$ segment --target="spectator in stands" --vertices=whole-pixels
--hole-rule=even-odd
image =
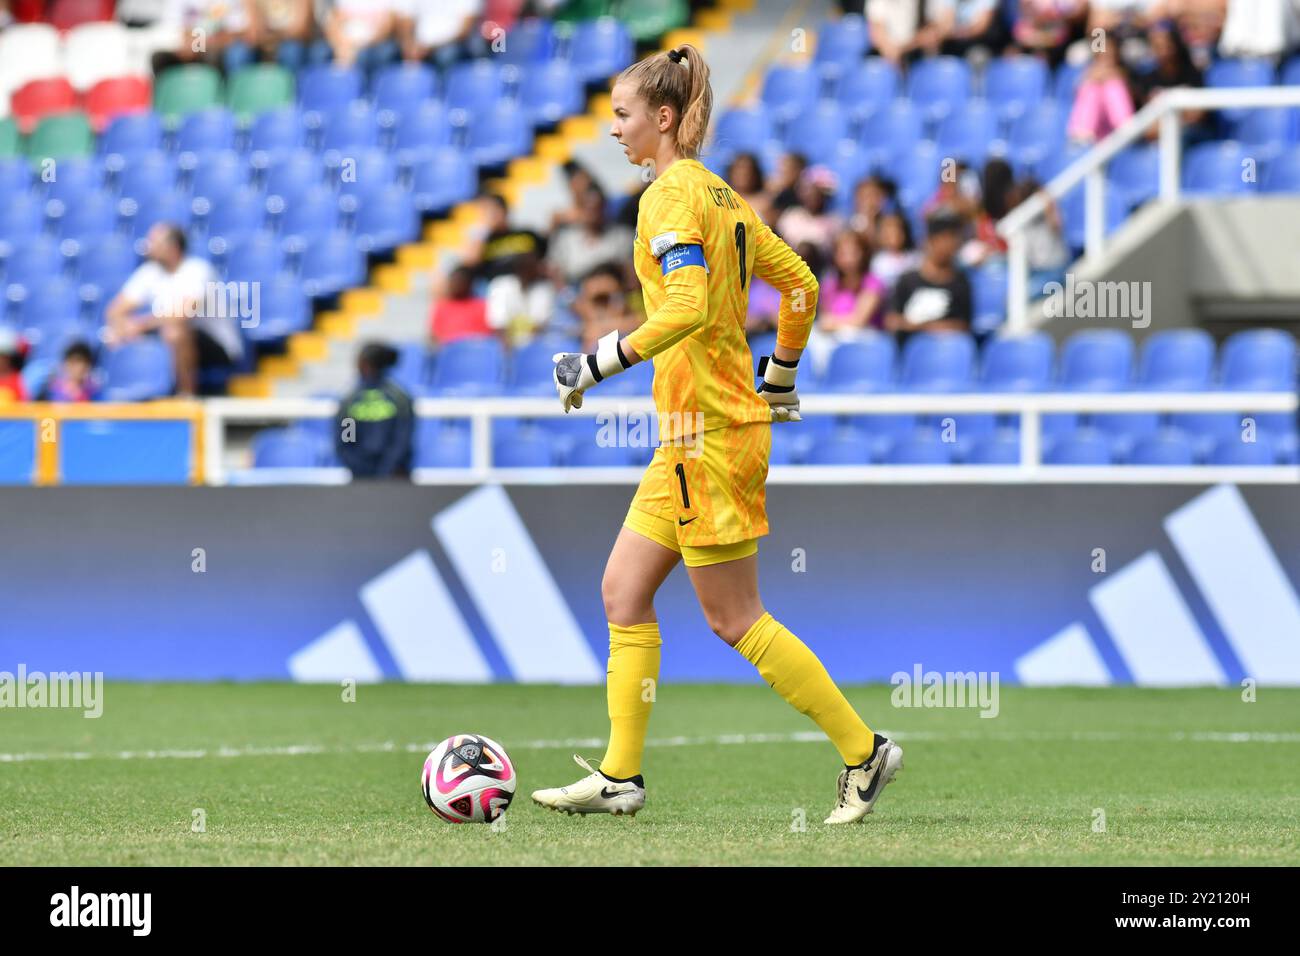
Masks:
[[[477,35],[476,31],[484,11],[483,0],[398,0],[398,30],[403,58],[409,61],[426,61],[442,69],[474,55],[473,43]]]
[[[471,240],[463,262],[472,268],[476,280],[486,281],[513,270],[515,257],[530,252],[544,254],[545,244],[543,237],[533,230],[512,228],[509,223],[508,205],[502,196],[488,193],[479,197],[480,206],[484,212],[484,222],[479,231],[479,238]]]
[[[1203,85],[1203,75],[1193,61],[1191,52],[1174,24],[1169,21],[1161,21],[1152,27],[1146,34],[1154,64],[1152,68],[1135,76],[1131,81],[1136,107],[1140,108],[1150,102],[1163,90],[1178,87],[1198,87]],[[1182,112],[1184,145],[1214,136],[1212,125],[1206,122],[1207,114],[1205,110],[1191,110]],[[1147,139],[1158,139],[1159,125],[1153,125],[1147,134]]]
[[[1011,166],[1004,159],[994,158],[986,162],[982,177],[980,201],[974,213],[974,234],[962,248],[960,257],[963,265],[971,267],[1004,257],[1007,251],[1007,243],[996,231],[997,222],[1009,211],[1015,179]]]
[[[336,450],[339,460],[359,479],[407,477],[410,473],[415,416],[412,398],[387,373],[398,360],[398,352],[390,346],[369,342],[361,349],[358,359],[359,382],[355,390],[342,401],[336,422]]]
[[[952,174],[944,173],[935,191],[922,205],[921,212],[922,216],[927,216],[938,208],[945,207],[956,211],[966,218],[973,218],[977,210],[980,196],[980,177],[965,160],[957,160],[952,166]]]
[[[1294,0],[1227,0],[1227,7],[1219,44],[1219,53],[1225,57],[1259,57],[1276,58],[1300,44],[1300,12]]]
[[[187,255],[187,239],[184,231],[174,224],[158,223],[150,229],[147,239],[147,260],[136,269],[106,310],[109,346],[120,345],[142,335],[157,333],[173,352],[178,395],[191,396],[197,393],[200,373],[207,369],[228,368],[242,357],[243,345],[238,324],[239,309],[233,307],[210,309],[226,291],[211,263],[199,257]]]
[[[798,185],[801,177],[808,167],[808,160],[802,153],[788,152],[781,156],[775,174],[768,178],[765,190],[771,197],[770,202],[773,215],[778,216],[798,202]]]
[[[921,46],[930,35],[922,30],[920,0],[868,0],[866,7],[866,17],[871,47],[873,51],[896,65],[919,51]]]
[[[155,76],[172,66],[197,62],[220,66],[229,74],[254,61],[254,18],[250,11],[251,0],[168,0],[162,22],[178,39],[173,49],[156,52],[152,57],[152,66]]]
[[[1090,0],[1088,26],[1089,35],[1098,29],[1120,36],[1130,35],[1144,31],[1166,16],[1167,0]]]
[[[827,167],[819,165],[806,169],[800,178],[798,189],[798,203],[785,210],[777,220],[776,232],[792,247],[804,242],[812,243],[825,255],[829,254],[835,236],[843,226],[842,218],[832,209],[831,202],[836,186],[835,174]]]
[[[748,306],[745,330],[747,337],[771,331],[776,331],[781,298],[781,293],[759,277],[754,275],[750,280]]]
[[[1199,69],[1206,70],[1215,57],[1215,51],[1224,23],[1228,0],[1169,0],[1169,15],[1177,21],[1179,31],[1191,54],[1193,61]]]
[[[821,372],[838,342],[860,336],[869,329],[882,327],[886,296],[884,284],[869,271],[870,248],[860,235],[850,230],[844,230],[835,237],[830,267],[821,279],[817,315],[808,344],[814,367]]]
[[[962,242],[965,225],[963,218],[954,211],[941,209],[930,215],[926,221],[927,237],[923,256],[918,268],[902,275],[893,290],[885,323],[886,328],[897,333],[901,341],[919,331],[932,332],[969,331],[973,310],[973,299],[969,279],[955,261]]]
[[[1053,64],[1059,63],[1063,57],[1067,42],[1085,15],[1087,8],[1087,0],[1020,0],[1017,14],[1012,29],[1012,35],[1017,45],[1024,51],[1046,54]]]
[[[982,47],[998,52],[1007,44],[999,12],[999,0],[930,0],[927,4],[928,29],[922,37],[932,51],[948,55],[964,56],[971,48]]]
[[[553,232],[563,226],[577,223],[581,218],[581,199],[587,190],[598,185],[591,173],[586,167],[576,160],[568,160],[562,166],[569,194],[568,205],[557,210],[552,214],[551,231]]]
[[[254,0],[251,7],[254,23],[254,36],[261,60],[268,62],[274,61],[295,72],[307,62],[308,46],[312,41],[315,28],[312,0]]]
[[[1105,43],[1095,54],[1078,87],[1067,127],[1068,138],[1077,143],[1090,144],[1103,138],[1131,118],[1135,111],[1126,68],[1120,59],[1118,43]]]
[[[399,56],[398,35],[398,10],[395,0],[333,0],[322,29],[331,51],[334,63],[346,67],[356,65],[369,74],[395,61]]]
[[[885,213],[880,217],[874,254],[871,261],[870,271],[882,282],[887,291],[891,292],[901,275],[914,268],[919,262],[919,256],[915,247],[910,224],[905,214],[897,209]]]
[[[25,347],[18,334],[7,326],[0,325],[0,405],[10,402],[21,402],[27,400],[27,394],[21,374],[24,362]]]
[[[884,213],[897,207],[897,188],[893,181],[878,173],[873,173],[858,182],[854,192],[854,207],[848,222],[848,227],[858,233],[872,247],[876,246],[879,221]]]
[[[444,294],[435,297],[431,315],[430,334],[434,342],[443,344],[463,338],[488,336],[492,334],[492,329],[487,320],[487,301],[473,293],[473,271],[464,265],[454,268],[447,280]]]
[[[1030,279],[1030,290],[1041,290],[1049,282],[1059,279],[1070,260],[1070,250],[1065,240],[1059,208],[1049,194],[1044,193],[1043,197],[1046,202],[1043,215],[1032,220],[1027,224],[1022,233],[1025,243]],[[1012,209],[1022,203],[1041,190],[1041,184],[1031,176],[1015,184],[1010,194],[1009,205]]]
[[[620,268],[610,263],[596,265],[581,281],[573,308],[581,323],[581,350],[594,352],[598,340],[608,332],[616,330],[623,334],[631,332],[639,323],[636,315],[629,305]]]
[[[39,397],[40,401],[71,402],[92,402],[98,397],[99,387],[95,379],[93,352],[85,342],[77,341],[69,345],[64,351],[59,371],[46,382]]]
[[[757,157],[751,152],[744,151],[736,154],[728,165],[724,178],[741,197],[745,199],[764,222],[770,223],[773,212],[772,198],[764,189],[764,182],[761,168]]]
[[[486,290],[486,315],[488,324],[511,346],[521,345],[547,329],[554,317],[556,309],[556,291],[554,283],[548,277],[540,249],[521,253],[515,258],[513,270],[491,280]]]
[[[634,239],[632,230],[625,226],[608,223],[606,217],[606,197],[599,187],[593,185],[582,195],[580,209],[581,219],[556,231],[550,242],[549,260],[552,272],[569,284],[575,283],[597,265],[606,262],[622,263],[630,254]]]
[[[150,27],[159,24],[165,15],[166,8],[170,0],[117,0],[115,7],[115,18],[128,27]],[[7,0],[0,0],[1,7]]]

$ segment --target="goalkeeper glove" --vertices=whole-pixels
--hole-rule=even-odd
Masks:
[[[758,374],[763,380],[758,387],[758,391],[771,407],[771,418],[773,422],[801,421],[800,402],[795,383],[798,361],[788,362],[777,358],[773,355],[762,356],[758,369]]]
[[[617,329],[598,340],[596,353],[592,354],[562,352],[554,354],[554,380],[561,403],[566,413],[572,408],[581,408],[585,390],[613,375],[621,372],[630,367],[619,345]]]

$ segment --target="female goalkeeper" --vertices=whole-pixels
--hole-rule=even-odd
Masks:
[[[840,752],[845,768],[839,775],[837,803],[825,823],[852,823],[870,813],[882,790],[902,765],[902,749],[863,723],[810,649],[763,608],[757,581],[757,539],[769,532],[764,497],[773,422],[800,421],[795,371],[815,314],[818,283],[804,262],[762,222],[745,200],[697,160],[713,104],[708,69],[697,49],[688,45],[638,61],[618,76],[612,91],[612,134],[634,165],[652,164],[656,177],[640,199],[633,257],[649,318],[621,341],[616,331],[599,340],[595,354],[562,353],[555,355],[555,384],[565,411],[581,405],[584,391],[644,360],[655,358],[653,394],[660,424],[660,443],[640,483],[605,568],[602,592],[610,633],[607,686],[610,738],[598,771],[575,754],[588,776],[566,787],[535,791],[532,798],[543,806],[572,813],[635,814],[646,802],[641,760],[659,669],[661,640],[652,598],[681,559],[711,629],[747,659],[783,699],[816,722]],[[752,358],[744,335],[750,277],[757,275],[782,293],[776,348],[758,367],[762,382],[755,391]]]

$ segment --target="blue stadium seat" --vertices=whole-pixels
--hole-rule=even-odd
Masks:
[[[391,184],[359,197],[354,229],[358,248],[365,253],[386,253],[403,244],[414,242],[419,236],[420,223],[419,216],[412,204],[410,194],[399,185]]]
[[[1275,69],[1272,62],[1264,59],[1234,59],[1226,58],[1213,63],[1206,71],[1204,78],[1205,86],[1211,88],[1231,88],[1272,86],[1275,82]],[[1233,108],[1220,111],[1221,118],[1230,125],[1238,123],[1250,110],[1244,108]]]
[[[888,391],[893,388],[897,349],[892,336],[881,333],[840,343],[831,355],[824,381],[825,390],[838,393],[864,393]]]
[[[796,464],[802,463],[805,452],[804,443],[792,428],[773,428],[771,434],[771,443],[769,455],[769,464],[774,466]]]
[[[1247,416],[1232,412],[1201,412],[1197,413],[1174,413],[1169,416],[1168,425],[1183,432],[1192,440],[1195,454],[1198,460],[1207,458],[1218,443],[1229,438],[1240,443],[1243,432],[1242,420]]]
[[[319,436],[299,427],[291,427],[264,429],[255,435],[252,442],[253,468],[316,468],[323,464],[327,451],[325,443]]]
[[[121,115],[113,119],[99,138],[98,145],[100,154],[105,156],[116,154],[128,158],[160,150],[163,145],[163,132],[161,120],[156,113],[146,112]]]
[[[187,115],[182,122],[176,136],[176,150],[179,154],[184,152],[205,153],[234,149],[236,133],[234,116],[228,109],[218,107],[198,111]]]
[[[438,76],[427,64],[408,62],[389,66],[379,71],[373,81],[373,95],[374,105],[381,114],[387,112],[402,118],[417,111],[423,103],[438,96]]]
[[[1127,456],[1128,463],[1135,465],[1153,465],[1176,466],[1191,465],[1195,463],[1195,456],[1192,443],[1186,435],[1177,429],[1167,428],[1137,441]]]
[[[634,367],[602,384],[601,394],[611,396],[636,396],[640,395],[649,396],[652,390],[653,376],[653,363],[647,361],[639,363]]]
[[[543,62],[553,58],[555,43],[551,20],[533,16],[516,21],[506,33],[504,39],[504,47],[500,53],[503,63],[521,66]]]
[[[1076,97],[1078,88],[1089,64],[1084,63],[1063,63],[1056,68],[1052,83],[1052,92],[1057,101],[1067,110],[1071,107]]]
[[[70,280],[61,276],[49,276],[29,286],[9,286],[10,306],[10,318],[21,328],[28,331],[29,338],[33,330],[65,326],[78,322],[82,318],[81,300],[77,285]],[[21,288],[21,297],[15,302],[14,297]]]
[[[398,348],[398,360],[387,374],[412,396],[419,396],[427,389],[429,376],[429,354],[424,345],[420,343],[408,343]]]
[[[554,462],[556,450],[550,438],[543,431],[531,429],[521,429],[508,437],[496,439],[493,446],[493,463],[496,467],[507,468],[529,468],[550,467]]]
[[[351,236],[345,232],[333,231],[323,234],[314,235],[306,245],[302,255],[300,274],[305,294],[314,299],[331,297],[346,289],[360,285],[365,279],[365,257],[357,248]]]
[[[552,355],[559,351],[580,351],[579,341],[552,337],[537,338],[518,347],[511,358],[508,377],[508,392],[517,395],[553,395],[555,391],[552,376],[554,366]]]
[[[118,231],[119,221],[119,203],[107,192],[102,190],[83,195],[77,201],[66,206],[58,220],[58,232],[62,238],[75,240],[81,249],[87,248],[107,238]]]
[[[983,94],[986,100],[991,103],[1000,119],[1005,122],[1014,121],[1030,107],[1044,98],[1047,92],[1049,76],[1045,62],[1033,56],[1000,57],[992,60],[985,69],[983,77]]]
[[[1086,241],[1086,202],[1085,187],[1081,185],[1070,190],[1059,202],[1059,207],[1066,241],[1076,250],[1084,249]],[[1126,199],[1119,191],[1106,189],[1104,201],[1104,232],[1108,235],[1116,231],[1123,223],[1128,211]]]
[[[1127,207],[1133,208],[1157,196],[1159,189],[1159,149],[1153,145],[1138,145],[1129,148],[1115,156],[1107,168],[1107,177],[1111,188],[1118,191]]]
[[[1273,158],[1287,146],[1291,139],[1294,110],[1286,108],[1263,108],[1248,110],[1242,118],[1231,126],[1231,139],[1241,143],[1248,154],[1264,162]]]
[[[601,445],[595,440],[576,442],[565,460],[565,464],[570,467],[631,467],[634,463],[633,449],[625,445],[613,444]]]
[[[413,468],[468,468],[471,464],[471,438],[469,429],[448,425],[441,419],[420,419],[417,423],[414,441]]]
[[[249,182],[249,168],[242,155],[232,150],[224,150],[207,154],[201,157],[189,178],[189,188],[192,196],[206,198],[211,203],[217,203]]]
[[[307,149],[296,149],[279,154],[272,158],[267,168],[265,185],[268,197],[281,196],[286,207],[299,201],[305,193],[324,182],[322,161],[318,155]]]
[[[1221,439],[1213,448],[1207,459],[1208,464],[1226,466],[1264,466],[1279,464],[1279,453],[1268,434],[1258,434],[1253,442],[1242,441],[1240,437],[1229,437]]]
[[[32,177],[30,165],[24,158],[16,157],[0,157],[0,202],[8,197],[17,194],[26,194],[32,186]]]
[[[840,140],[829,157],[822,161],[835,174],[837,186],[833,201],[835,209],[844,216],[852,215],[856,187],[859,182],[871,173],[870,155],[853,140]]]
[[[379,145],[379,128],[374,112],[367,102],[357,100],[345,108],[321,114],[321,136],[320,145],[323,150],[337,150],[343,153],[350,153],[364,148]]]
[[[762,148],[774,135],[770,118],[765,110],[755,107],[729,108],[719,118],[716,125],[714,140],[715,148],[725,148],[735,151],[756,151]]]
[[[16,246],[5,260],[3,275],[4,283],[28,286],[34,286],[61,275],[65,264],[55,240],[42,236]]]
[[[256,114],[249,132],[248,147],[251,158],[260,157],[257,161],[258,165],[265,165],[271,158],[304,146],[304,129],[302,113],[295,107],[284,107]]]
[[[990,435],[984,436],[975,441],[969,453],[965,457],[965,462],[974,465],[1018,465],[1020,460],[1019,432],[1009,429],[1000,429]]]
[[[814,60],[819,64],[833,64],[848,70],[860,63],[869,48],[869,39],[865,21],[861,14],[847,14],[837,18],[824,20],[818,30]]]
[[[100,356],[105,379],[104,399],[108,401],[140,401],[169,395],[174,388],[173,359],[169,348],[157,339],[139,338],[113,349],[107,349]]]
[[[1279,329],[1256,329],[1235,333],[1226,340],[1222,349],[1220,375],[1222,388],[1240,391],[1289,391],[1295,389],[1297,377],[1297,344],[1293,336]]]
[[[394,127],[392,145],[399,165],[407,168],[415,167],[418,175],[419,164],[424,162],[439,149],[449,146],[452,142],[452,128],[445,107],[439,102],[426,102],[413,112],[403,115],[401,122]]]
[[[551,126],[568,116],[582,112],[585,102],[583,84],[577,73],[567,60],[553,60],[521,68],[523,72],[519,99],[520,105],[533,125]]]
[[[152,226],[162,222],[173,223],[187,230],[193,217],[190,196],[177,189],[170,189],[144,196],[138,200],[126,199],[118,206],[123,216],[129,220],[132,238],[139,240],[145,237]]]
[[[1109,465],[1113,463],[1113,454],[1110,440],[1098,430],[1089,428],[1082,428],[1063,436],[1051,443],[1044,457],[1044,463],[1051,465]]]
[[[883,168],[896,156],[907,156],[922,139],[923,123],[920,113],[907,100],[898,100],[865,118],[858,141],[869,155],[873,166]]]
[[[761,97],[763,105],[779,123],[784,123],[810,108],[818,99],[821,78],[816,70],[806,66],[791,66],[779,65],[768,69],[764,78]]]
[[[903,348],[901,374],[901,384],[904,389],[916,392],[952,392],[965,391],[973,385],[975,347],[973,338],[965,333],[950,332],[932,333],[921,332],[909,338]]]
[[[1007,153],[1017,161],[1031,166],[1058,152],[1064,143],[1067,113],[1057,102],[1044,100],[1026,109],[1024,113],[1013,122],[1007,144]]]
[[[953,461],[954,443],[941,441],[937,434],[926,431],[918,431],[895,442],[885,455],[885,463],[895,465],[947,465]]]
[[[446,106],[451,109],[463,109],[473,115],[490,109],[502,99],[505,91],[500,65],[492,59],[482,58],[455,64],[448,72],[445,96]]]
[[[968,275],[972,289],[973,307],[972,330],[980,335],[992,332],[1005,322],[1008,288],[1008,273],[1003,263],[985,265],[969,271]]]
[[[8,197],[0,197],[0,256],[6,255],[3,244],[16,245],[29,241],[40,234],[44,228],[44,203],[36,197],[29,194],[15,194]]]
[[[1212,337],[1202,329],[1187,328],[1163,330],[1152,335],[1143,343],[1138,376],[1139,386],[1146,389],[1172,391],[1197,391],[1209,388],[1215,359],[1215,346]]]
[[[809,465],[864,465],[871,464],[873,460],[871,444],[866,434],[853,429],[840,429],[816,441],[806,459]]]
[[[634,45],[632,37],[622,22],[612,17],[601,17],[594,20],[583,21],[575,25],[571,37],[566,45],[566,55],[586,84],[604,83],[634,61]]]
[[[228,249],[251,238],[261,230],[265,221],[266,200],[255,187],[243,186],[223,196],[220,201],[212,206],[206,220],[210,250],[222,254]],[[221,243],[214,249],[211,245],[212,241],[220,239]]]
[[[345,111],[351,104],[362,96],[363,77],[359,69],[353,68],[341,68],[335,65],[319,65],[305,68],[300,74],[297,86],[300,106],[304,112],[325,115]],[[315,126],[315,117],[308,122]]]
[[[1125,460],[1137,443],[1159,433],[1162,427],[1160,414],[1155,412],[1141,412],[1137,413],[1103,413],[1086,415],[1088,424],[1108,437],[1112,444],[1113,452],[1117,460]]]
[[[898,96],[900,81],[897,67],[882,57],[873,57],[845,70],[838,78],[834,86],[836,98],[854,119],[860,119],[887,107],[893,103]]]
[[[1265,164],[1260,188],[1267,193],[1300,193],[1300,146],[1293,146],[1280,152]]]
[[[308,300],[299,281],[290,274],[279,274],[268,278],[258,277],[260,298],[257,324],[246,330],[249,339],[255,343],[280,341],[295,333],[306,331],[311,328],[311,313]]]
[[[944,163],[947,159],[931,141],[921,141],[914,144],[909,152],[897,155],[891,162],[887,170],[898,185],[898,197],[905,210],[919,214],[923,203],[930,198],[939,185]]]
[[[533,131],[526,115],[515,105],[506,100],[471,113],[467,146],[472,163],[478,167],[503,165],[511,159],[524,155],[532,148]]]
[[[1077,331],[1066,340],[1061,355],[1061,384],[1066,389],[1076,391],[1117,391],[1131,389],[1135,349],[1131,337],[1114,328]]]
[[[981,167],[998,139],[999,118],[987,101],[980,99],[972,99],[965,102],[960,109],[952,112],[939,124],[936,143],[942,155],[963,161],[975,167]]]
[[[841,106],[834,101],[824,100],[808,107],[786,123],[784,133],[784,144],[788,150],[802,153],[813,163],[826,164],[834,158],[838,147],[849,135],[848,123]]]
[[[226,254],[224,266],[227,279],[237,281],[268,281],[277,275],[285,266],[284,255],[280,244],[270,233],[258,231],[230,247]]]
[[[1054,348],[1053,339],[1044,332],[1038,331],[1024,336],[996,337],[989,340],[983,350],[980,380],[983,390],[993,392],[1034,392],[1047,390],[1051,385]]]
[[[340,156],[338,166],[330,169],[336,187],[341,195],[362,195],[383,189],[393,184],[397,178],[397,167],[392,155],[377,147],[369,147],[345,157]]]
[[[429,153],[426,158],[415,166],[412,188],[412,202],[417,211],[424,215],[443,212],[461,202],[473,197],[477,189],[477,176],[473,167],[465,161],[464,155],[453,146],[441,146]]]
[[[87,194],[98,191],[103,187],[105,178],[102,159],[98,157],[68,157],[58,161],[53,181],[49,182],[46,193],[47,199],[62,201],[67,207],[79,201]],[[0,172],[0,192],[4,191],[2,171]]]
[[[1237,194],[1253,192],[1256,188],[1256,182],[1247,178],[1246,171],[1257,169],[1255,158],[1249,155],[1242,145],[1233,141],[1202,143],[1188,150],[1185,159],[1183,178],[1183,189],[1190,194]]]
[[[82,298],[105,302],[117,293],[138,264],[139,258],[131,243],[124,237],[118,236],[91,244],[81,251],[77,259],[77,277],[82,286]]]
[[[950,56],[938,56],[920,60],[913,64],[907,80],[907,92],[910,99],[930,120],[940,121],[962,106],[969,97],[971,90],[971,70],[964,60]]]
[[[297,196],[292,203],[287,203],[279,222],[279,229],[282,240],[287,243],[287,251],[293,251],[312,241],[314,237],[331,232],[337,227],[339,218],[338,198],[327,186],[317,185]]]
[[[177,164],[174,157],[159,150],[132,157],[116,176],[115,187],[119,196],[139,200],[147,196],[174,188],[177,177]]]
[[[501,342],[493,337],[460,339],[443,345],[435,356],[430,392],[441,395],[470,396],[497,395],[503,392],[505,360]]]

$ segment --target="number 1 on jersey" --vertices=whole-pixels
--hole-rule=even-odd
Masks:
[[[735,243],[737,248],[738,256],[740,287],[743,292],[746,286],[746,228],[744,222],[737,222],[735,228]]]

